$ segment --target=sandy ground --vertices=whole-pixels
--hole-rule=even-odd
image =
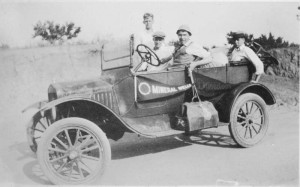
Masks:
[[[134,134],[127,134],[118,142],[111,141],[112,151],[112,163],[98,185],[194,185],[235,186],[240,185],[245,186],[299,186],[299,110],[285,106],[275,107],[269,108],[270,114],[270,126],[264,141],[255,147],[246,149],[238,148],[229,135],[227,127],[222,127],[215,129],[205,130],[200,134],[189,137],[183,136],[169,137],[157,139],[149,139],[138,137]],[[22,114],[21,110],[33,102],[47,98],[47,87],[52,82],[79,79],[84,79],[97,76],[99,72],[99,57],[87,55],[87,51],[95,47],[90,45],[89,47],[57,48],[0,51],[0,88],[1,92],[0,105],[0,122],[2,130],[0,132],[1,145],[0,158],[0,186],[46,185],[50,183],[41,171],[35,155],[30,150],[27,144],[25,126],[30,116],[30,112]]]
[[[285,108],[270,110],[270,127],[266,136],[263,142],[255,147],[246,149],[238,148],[229,135],[227,127],[222,127],[203,131],[201,134],[189,137],[183,136],[169,137],[157,139],[150,139],[138,137],[134,134],[127,134],[118,142],[111,142],[112,150],[112,161],[109,168],[98,184],[101,185],[167,185],[171,186],[178,185],[198,185],[205,186],[209,185],[244,186],[299,186],[299,121],[298,112]],[[17,186],[51,184],[41,171],[35,155],[30,151],[25,138],[25,128],[24,123],[12,124],[2,130],[1,140],[2,143],[0,167],[0,185]]]

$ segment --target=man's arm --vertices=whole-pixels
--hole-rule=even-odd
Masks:
[[[201,65],[205,65],[211,63],[212,59],[211,54],[201,46],[199,45],[193,44],[188,47],[187,46],[186,52],[195,56],[196,56],[196,61],[192,62],[190,65],[190,69],[192,70],[197,66]],[[202,58],[202,60],[197,60],[197,58]]]
[[[254,52],[253,50],[249,48],[245,48],[245,52],[247,57],[253,64],[255,66],[256,70],[255,74],[258,75],[260,75],[264,73],[264,67],[263,63],[259,58]]]
[[[191,72],[195,67],[196,67],[200,65],[205,65],[211,63],[212,59],[212,58],[210,55],[206,57],[201,60],[192,62],[190,65]]]
[[[164,54],[164,56],[160,59],[162,64],[164,64],[170,61],[173,57],[173,52],[175,49],[171,47],[165,47]]]
[[[209,56],[210,56],[210,52],[209,52],[206,50],[200,45],[198,45],[194,43],[193,43],[186,48],[186,53],[191,54],[198,57],[203,58],[203,59]]]
[[[252,78],[251,82],[257,83],[260,78],[261,74],[265,73],[264,72],[264,67],[263,63],[255,53],[253,50],[247,47],[246,49],[245,47],[245,52],[248,59],[252,62],[256,69],[255,75]]]
[[[173,56],[171,54],[170,56],[160,59],[162,64],[164,64],[171,60]]]

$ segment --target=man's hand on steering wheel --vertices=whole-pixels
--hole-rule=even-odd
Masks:
[[[143,44],[139,44],[137,47],[136,51],[137,51],[140,57],[141,57],[143,61],[151,65],[155,66],[159,66],[161,63],[160,59],[159,58],[153,50],[147,46]],[[159,63],[155,64],[152,61],[152,57]]]

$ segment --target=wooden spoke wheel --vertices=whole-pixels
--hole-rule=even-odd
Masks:
[[[266,110],[266,105],[263,99],[257,95],[251,93],[247,93],[242,95],[238,98],[231,111],[230,120],[229,130],[232,137],[236,143],[242,147],[251,147],[259,143],[264,137],[267,131],[269,121],[268,114]]]
[[[42,170],[46,176],[52,183],[57,184],[69,185],[76,184],[90,184],[96,181],[104,172],[111,158],[111,149],[107,138],[103,131],[95,124],[82,118],[75,118],[74,117],[60,120],[52,124],[45,132],[40,141],[37,153],[38,160]]]

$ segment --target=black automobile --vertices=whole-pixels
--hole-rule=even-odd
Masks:
[[[223,66],[210,68],[196,68],[191,74],[187,65],[173,66],[161,71],[139,71],[133,65],[145,62],[154,65],[160,65],[152,62],[158,57],[151,49],[141,44],[138,49],[134,49],[132,36],[128,42],[114,44],[110,43],[104,45],[101,50],[101,61],[102,75],[97,79],[81,81],[50,84],[48,91],[48,100],[31,105],[39,110],[27,125],[27,135],[30,149],[37,153],[37,157],[42,170],[51,182],[55,184],[90,184],[101,177],[111,158],[111,149],[108,139],[118,140],[127,132],[135,133],[148,138],[156,138],[180,134],[190,135],[203,129],[227,125],[233,139],[240,147],[251,147],[262,141],[267,131],[269,124],[269,118],[266,105],[273,105],[276,101],[269,89],[262,84],[250,82],[254,71],[251,62],[230,62]],[[261,50],[255,49],[264,63],[266,68],[276,60],[267,53]],[[202,108],[205,104],[209,111],[201,111],[198,116],[194,114]]]

